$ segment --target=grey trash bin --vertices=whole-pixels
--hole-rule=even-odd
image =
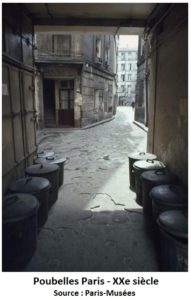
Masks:
[[[163,170],[154,170],[143,172],[140,177],[141,178],[142,188],[142,195],[143,211],[146,216],[150,218],[152,218],[152,200],[149,195],[152,188],[159,185],[168,184],[173,184],[178,183],[179,180],[177,176],[166,169],[161,169]]]
[[[152,213],[153,223],[155,224],[157,219],[160,214],[161,213],[167,210],[173,210],[186,209],[188,205],[188,194],[184,187],[180,185],[167,184],[165,185],[160,185],[155,187],[151,189],[150,193],[150,197],[152,201]]]
[[[157,220],[158,225],[160,230],[160,265],[161,271],[188,271],[188,216],[187,211],[177,210],[170,211],[166,211],[160,214]]]
[[[48,179],[51,185],[50,189],[49,200],[49,208],[54,204],[58,197],[59,179],[59,166],[55,164],[54,164],[42,163],[44,164],[40,164],[32,165],[30,166],[25,169],[25,173],[27,176],[34,177],[42,177]]]
[[[133,152],[128,155],[129,161],[129,176],[130,188],[133,190],[135,190],[135,177],[134,173],[133,164],[137,161],[141,160],[145,160],[149,159],[154,160],[157,158],[156,155],[152,154],[153,153],[137,152]]]
[[[37,198],[39,202],[38,217],[38,229],[42,228],[46,221],[48,216],[49,196],[50,183],[48,179],[40,177],[27,177],[14,181],[9,187],[9,191],[12,193],[24,193],[31,194]]]
[[[143,172],[150,170],[161,170],[166,168],[164,164],[161,162],[157,160],[152,160],[146,159],[148,160],[143,160],[137,161],[133,164],[133,168],[135,173],[135,183],[136,201],[137,203],[142,206],[142,185],[140,177]]]
[[[64,165],[66,161],[66,157],[65,159],[62,155],[56,154],[55,155],[44,157],[38,158],[34,160],[34,163],[37,164],[45,163],[56,164],[60,167],[59,172],[59,187],[63,184],[64,180]]]
[[[3,271],[19,271],[24,268],[31,258],[36,248],[37,238],[37,212],[39,207],[39,203],[37,199],[33,195],[25,194],[21,194],[11,194],[4,197],[3,202],[2,218],[3,220],[3,228],[2,232],[3,238]]]

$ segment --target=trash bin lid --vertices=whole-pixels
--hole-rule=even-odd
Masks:
[[[159,183],[163,184],[167,183],[177,183],[178,181],[178,177],[174,174],[170,172],[166,169],[159,169],[157,170],[152,170],[146,171],[141,174],[141,180],[155,184]]]
[[[4,197],[3,202],[3,213],[2,211],[3,218],[3,222],[4,224],[21,220],[23,220],[29,217],[38,209],[39,205],[39,203],[36,197],[32,195],[28,194],[21,193],[14,193],[16,194],[11,194]]]
[[[35,164],[39,164],[47,162],[47,163],[51,163],[58,164],[65,163],[66,159],[66,158],[61,155],[55,154],[54,155],[45,157],[40,157],[34,160]]]
[[[29,193],[34,194],[46,189],[50,187],[50,183],[48,179],[41,177],[27,177],[17,180],[14,182],[9,186],[9,190],[13,193]]]
[[[139,170],[144,170],[142,171],[147,170],[164,169],[165,167],[165,166],[163,162],[156,160],[152,160],[148,159],[146,160],[141,160],[137,161],[133,164],[133,168]]]
[[[170,211],[166,211],[160,214],[157,220],[157,222],[160,228],[161,228],[172,235],[178,238],[182,238],[187,239],[188,237],[188,213],[181,210],[168,210]]]
[[[136,160],[144,160],[149,159],[153,160],[157,158],[157,156],[151,153],[139,152],[135,152],[131,153],[127,156],[130,158]]]
[[[32,165],[28,167],[27,167],[25,171],[27,175],[28,174],[32,176],[35,175],[43,175],[52,173],[58,170],[59,168],[60,167],[56,164],[43,163],[41,164]]]
[[[150,194],[151,200],[152,198],[154,202],[160,204],[161,206],[164,202],[164,205],[179,206],[180,204],[180,207],[185,206],[187,206],[188,202],[188,195],[186,190],[180,185],[172,185],[167,184],[165,185],[160,185],[155,187],[151,189]]]
[[[54,155],[54,151],[48,150],[41,150],[43,151],[38,151],[37,153],[37,157],[42,157],[53,156]]]

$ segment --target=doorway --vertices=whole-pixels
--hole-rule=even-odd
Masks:
[[[55,84],[54,80],[50,79],[44,79],[43,82],[43,88],[44,106],[44,117],[45,127],[56,127],[56,123],[55,104]]]
[[[61,86],[59,90],[59,126],[74,126],[74,80],[64,80],[62,81],[61,82]]]

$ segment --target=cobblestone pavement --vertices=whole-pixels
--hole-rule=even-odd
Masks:
[[[51,149],[67,158],[64,170],[64,184],[59,190],[59,196],[57,201],[49,212],[48,220],[38,236],[37,250],[25,271],[157,271],[158,267],[154,245],[149,230],[149,224],[145,221],[141,207],[135,203],[135,193],[129,189],[129,175],[128,154],[134,151],[146,151],[146,132],[132,123],[133,115],[132,108],[124,107],[119,107],[116,118],[110,122],[84,130],[58,129],[44,130],[38,133],[39,149]]]

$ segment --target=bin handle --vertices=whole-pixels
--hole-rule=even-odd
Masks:
[[[46,157],[46,160],[54,160],[55,158],[55,156],[50,156]]]
[[[145,155],[145,152],[140,152],[139,155]]]
[[[3,205],[4,209],[5,208],[9,206],[17,201],[18,201],[19,197],[16,195],[11,196],[8,200],[7,199]]]
[[[150,159],[145,160],[148,162],[154,163],[154,160]]]

